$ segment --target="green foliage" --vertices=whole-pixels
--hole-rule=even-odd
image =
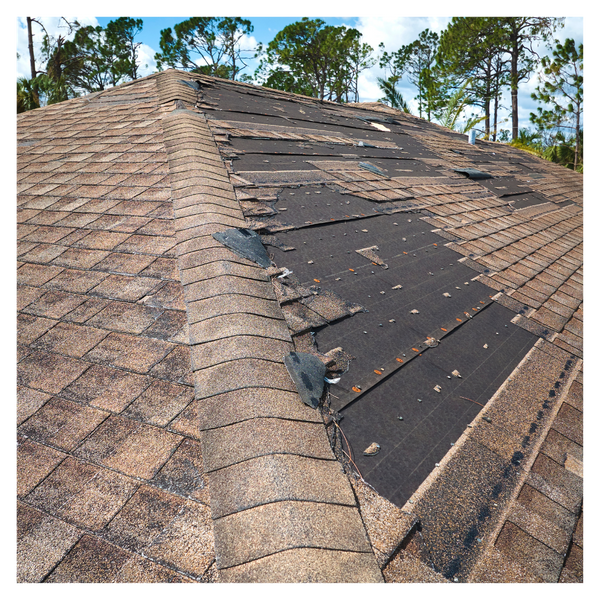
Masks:
[[[583,132],[581,132],[579,140],[572,136],[568,138],[559,132],[555,137],[553,144],[544,149],[543,157],[551,161],[562,165],[578,172],[583,173]]]
[[[100,91],[125,81],[137,78],[138,74],[137,56],[140,43],[135,43],[135,37],[142,29],[143,23],[141,19],[122,17],[108,23],[106,28],[89,26],[80,27],[78,23],[74,24],[75,35],[71,41],[62,36],[52,41],[46,34],[42,47],[43,54],[46,58],[46,73],[53,83],[53,88],[49,93],[46,103],[53,103],[77,96],[80,92],[88,93]]]
[[[77,96],[76,92],[65,87],[66,83],[64,77],[54,81],[48,74],[40,73],[34,78],[29,79],[25,78],[20,78],[17,82],[17,113],[20,113],[47,105],[57,103]]]
[[[521,128],[517,139],[510,141],[510,145],[533,154],[537,156],[577,171],[583,174],[583,132],[579,141],[579,148],[577,149],[576,140],[574,136],[567,137],[561,132],[550,135],[543,129],[532,130],[528,128]],[[503,131],[504,137],[501,141],[509,141],[509,131]],[[575,165],[576,152],[578,151],[579,162]]]
[[[373,65],[374,61],[371,57],[373,50],[369,45],[360,42],[361,35],[359,30],[327,25],[323,20],[304,17],[301,21],[294,22],[279,32],[266,48],[262,47],[258,50],[262,56],[260,66],[257,72],[257,79],[266,86],[338,102],[349,101],[352,94],[354,101],[358,100],[358,77],[361,72]]]
[[[469,80],[470,104],[481,107],[484,111],[485,129],[485,137],[489,138],[492,134],[492,103],[494,116],[493,133],[497,128],[497,117],[502,88],[508,83],[508,72],[506,56],[501,47],[501,31],[497,26],[497,19],[480,17],[455,17],[441,36],[437,62],[440,70],[456,84]]]
[[[122,18],[109,22],[106,28],[89,26],[78,28],[72,41],[67,41],[49,57],[49,62],[52,66],[49,75],[57,81],[63,76],[69,87],[90,93],[103,90],[127,80],[137,77],[137,48],[139,44],[134,44],[134,36],[141,31],[143,22],[139,19]]]
[[[377,81],[379,86],[384,95],[384,97],[378,101],[385,103],[394,108],[396,108],[410,114],[409,108],[406,102],[400,92],[397,88],[392,78],[386,80],[378,76]]]
[[[40,92],[39,84],[36,78],[29,79],[25,78],[19,78],[17,81],[17,114],[40,107],[40,100],[39,96]]]
[[[239,74],[247,65],[245,61],[249,58],[239,49],[242,36],[252,34],[253,26],[249,20],[238,17],[193,17],[174,26],[175,33],[170,27],[161,31],[160,46],[161,52],[154,54],[159,70],[168,67],[235,80]]]
[[[441,78],[441,74],[435,65],[435,58],[439,44],[439,36],[435,33],[425,29],[414,42],[404,45],[394,52],[388,53],[384,48],[383,43],[379,46],[382,51],[379,63],[381,68],[391,73],[388,81],[394,85],[406,74],[408,79],[418,90],[417,98],[420,118],[425,112],[429,121],[433,114],[443,105],[444,87]]]
[[[135,42],[135,36],[142,32],[143,24],[142,19],[135,19],[128,17],[120,17],[115,20],[108,23],[105,30],[107,39],[114,49],[118,49],[120,57],[117,64],[117,70],[125,75],[129,79],[134,80],[138,78],[138,50],[142,42]]]
[[[518,90],[520,82],[527,81],[538,64],[540,59],[532,46],[534,42],[540,40],[547,41],[553,32],[564,23],[564,19],[545,17],[502,17],[496,19],[499,37],[499,48],[509,56],[510,62],[510,75],[512,130],[512,140],[516,139],[518,135]]]
[[[556,162],[560,159],[561,164],[572,164],[572,168],[577,170],[579,161],[579,143],[582,132],[583,102],[583,44],[576,47],[573,39],[567,39],[563,45],[557,40],[551,57],[542,57],[541,65],[543,70],[536,92],[531,95],[532,99],[550,105],[550,109],[539,107],[536,113],[530,113],[530,121],[542,131],[555,131],[552,158]],[[565,128],[571,134],[568,143],[563,131]],[[573,158],[567,160],[567,149],[573,152]]]
[[[481,117],[470,116],[461,128],[458,127],[458,122],[465,109],[472,103],[471,94],[468,90],[471,81],[467,79],[462,85],[449,99],[445,109],[439,119],[439,124],[453,130],[458,130],[462,133],[466,133],[476,125],[485,119],[485,116]]]

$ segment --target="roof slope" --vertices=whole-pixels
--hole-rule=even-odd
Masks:
[[[378,581],[428,581],[567,581],[581,579],[582,264],[582,176],[504,145],[478,141],[470,147],[460,135],[380,105],[342,106],[248,85],[169,71],[106,91],[19,116],[18,173],[19,579],[28,581]],[[320,412],[303,405],[283,360],[294,350],[319,357],[331,380]],[[211,234],[247,228],[258,231],[273,263],[269,269],[227,247]],[[373,457],[361,453],[372,441],[381,445]]]

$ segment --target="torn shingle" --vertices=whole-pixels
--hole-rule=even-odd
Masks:
[[[384,177],[388,176],[380,169],[374,165],[370,163],[366,162],[360,162],[359,165],[360,168],[370,171],[370,172]]]
[[[249,259],[265,268],[271,266],[271,262],[262,244],[260,236],[253,231],[248,229],[241,228],[239,229],[230,229],[223,232],[217,232],[212,234],[214,238],[222,243],[241,257]]]
[[[357,253],[387,270],[388,266],[376,253],[376,251],[379,251],[379,246],[373,246],[356,250],[356,254]]]
[[[305,353],[292,352],[284,358],[284,362],[287,369],[298,390],[299,395],[304,403],[313,408],[317,408],[320,402],[324,387],[324,379],[326,372],[326,368],[322,361],[311,354]]]
[[[490,179],[493,177],[488,173],[483,172],[476,169],[466,168],[462,168],[460,169],[453,169],[455,172],[466,175],[470,179],[476,180],[485,179]]]

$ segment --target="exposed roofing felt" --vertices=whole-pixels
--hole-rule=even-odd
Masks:
[[[582,576],[582,176],[505,145],[476,141],[381,105],[340,105],[233,82],[169,71],[122,86],[20,115],[18,137],[18,411],[19,581],[580,581]],[[327,380],[321,408],[309,408],[316,391],[314,375]]]

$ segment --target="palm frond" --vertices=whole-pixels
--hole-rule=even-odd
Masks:
[[[395,84],[378,76],[377,81],[382,92],[384,92],[384,97],[378,101],[386,103],[392,107],[403,111],[410,114],[409,107],[399,91],[396,87]]]

